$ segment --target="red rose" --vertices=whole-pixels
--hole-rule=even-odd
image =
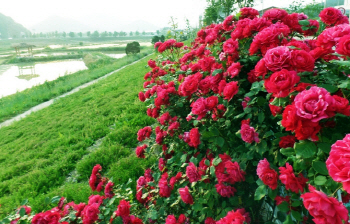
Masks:
[[[323,9],[320,13],[319,16],[322,22],[323,22],[327,25],[331,25],[336,23],[336,22],[342,18],[342,12],[338,9],[333,8],[333,7]]]
[[[294,105],[294,104],[290,105],[287,105],[283,112],[282,116],[282,120],[281,122],[282,126],[286,128],[286,131],[293,131],[296,129],[298,120],[300,119],[296,114],[296,109]]]
[[[156,62],[154,60],[150,59],[148,62],[148,64],[151,68],[155,68],[156,66]]]
[[[237,63],[233,63],[227,70],[228,75],[232,78],[236,77],[239,73],[241,69],[244,66],[240,66],[242,65],[238,62]]]
[[[286,168],[284,167],[279,167],[280,173],[279,178],[284,185],[285,183],[285,186],[287,190],[290,190],[295,193],[299,193],[299,191],[304,192],[304,188],[308,179],[307,179],[301,174],[300,173],[298,177],[295,176],[292,166],[289,165],[289,163],[286,163]]]
[[[328,197],[325,193],[316,190],[313,186],[309,185],[310,192],[301,195],[303,202],[304,206],[314,218],[313,221],[317,224],[330,223],[335,224],[339,224],[348,223],[349,218],[348,215],[348,211],[344,205],[336,199],[332,197]]]
[[[112,198],[114,196],[113,189],[114,183],[112,182],[108,182],[106,186],[105,187],[104,193],[107,198]]]
[[[203,74],[197,73],[196,74],[186,77],[184,82],[179,86],[179,91],[180,95],[185,96],[190,96],[195,92],[197,91],[199,82],[201,79]]]
[[[215,186],[217,193],[221,195],[222,197],[226,197],[229,198],[233,196],[235,195],[233,194],[237,191],[234,187],[230,186],[226,186],[225,184],[221,183],[217,184]]]
[[[218,103],[218,97],[216,96],[211,96],[205,99],[205,106],[208,111],[210,111],[214,109],[214,107],[215,109]]]
[[[266,64],[264,59],[263,59],[259,61],[256,65],[254,70],[253,70],[256,77],[261,77],[265,78],[265,74],[266,75],[268,71],[266,67]]]
[[[205,95],[209,93],[211,85],[211,76],[208,76],[206,77],[199,82],[199,87],[198,85],[199,91],[202,95]]]
[[[209,217],[208,216],[205,220],[205,223],[203,224],[216,224],[216,222],[213,218]]]
[[[229,101],[233,98],[234,94],[235,96],[238,92],[238,81],[232,81],[234,82],[227,83],[223,91],[224,100],[225,98],[228,102]]]
[[[295,136],[291,135],[286,136],[280,137],[279,147],[282,148],[284,148],[293,147],[295,142]]]
[[[334,99],[326,89],[314,86],[309,89],[310,90],[305,90],[300,93],[296,96],[294,101],[297,115],[313,122],[317,122],[322,119],[330,117],[327,113],[327,108],[334,103]]]
[[[258,143],[260,141],[257,133],[254,128],[247,124],[243,124],[241,125],[241,129],[240,131],[242,140],[248,143],[252,143],[254,141]]]
[[[264,12],[263,17],[264,18],[269,19],[267,20],[275,21],[282,20],[284,18],[288,16],[288,12],[282,9],[274,8],[272,9],[270,9]]]
[[[59,224],[59,220],[61,219],[60,214],[57,212],[47,211],[45,212],[36,214],[33,218],[31,223],[34,224]]]
[[[168,215],[165,221],[165,224],[176,224],[177,221],[174,215]]]
[[[313,141],[317,141],[320,139],[315,135],[317,135],[321,128],[321,126],[317,123],[319,122],[314,122],[307,120],[298,120],[297,126],[295,130],[295,135],[298,140],[302,140],[309,139]]]
[[[344,138],[344,139],[336,141],[331,147],[331,150],[328,158],[326,162],[326,165],[329,172],[329,174],[333,179],[334,181],[342,183],[343,185],[344,190],[350,193],[350,177],[349,173],[350,167],[350,159],[347,155],[349,154],[350,150],[350,134],[347,134]]]
[[[245,180],[245,176],[244,178],[245,173],[242,169],[241,171],[239,164],[237,162],[233,162],[230,160],[229,160],[225,162],[225,165],[226,171],[228,175],[229,180],[227,181],[232,184],[233,184],[237,182],[240,182]]]
[[[189,190],[187,186],[184,188],[179,188],[179,193],[183,202],[187,204],[193,204],[193,198],[191,194],[190,195]]]
[[[148,126],[144,127],[145,128],[139,130],[137,134],[138,136],[138,141],[140,141],[140,142],[146,139],[147,138],[149,138],[152,132],[152,128],[149,126]]]
[[[201,143],[200,140],[200,134],[198,130],[198,128],[194,128],[190,130],[189,134],[189,138],[190,140],[189,145],[192,147],[197,148],[200,143]]]
[[[93,203],[93,204],[85,206],[83,212],[82,210],[83,218],[83,223],[86,224],[91,224],[98,220],[98,214],[100,213],[99,208],[99,204],[95,203]]]
[[[197,120],[201,120],[204,116],[205,117],[208,111],[207,107],[206,109],[205,99],[202,97],[201,97],[191,104],[192,109],[191,112],[196,115],[198,115]]]
[[[138,146],[136,149],[136,154],[138,158],[145,158],[144,152],[145,154],[145,148],[146,150],[147,146],[146,144],[142,146]]]
[[[201,179],[201,175],[199,173],[197,167],[193,164],[195,163],[190,162],[188,166],[186,168],[186,175],[188,178],[190,183],[199,181]]]
[[[238,47],[239,49],[238,42],[237,40],[234,40],[231,38],[227,40],[223,45],[223,51],[228,54],[233,54],[237,53]]]
[[[239,18],[242,19],[246,18],[253,19],[257,17],[258,15],[259,17],[259,13],[256,9],[248,7],[244,7],[240,9],[240,13],[241,13]]]
[[[264,184],[268,186],[273,190],[275,190],[277,187],[277,177],[278,175],[276,171],[270,168],[270,165],[266,158],[264,160],[260,160],[257,167],[257,174]]]
[[[228,212],[226,216],[215,223],[218,224],[225,224],[232,223],[237,224],[250,223],[250,219],[247,213],[246,214],[244,209],[237,209],[236,211],[232,211]]]
[[[314,70],[314,66],[315,60],[309,53],[303,50],[293,50],[291,56],[292,56],[291,63],[294,69],[298,72],[310,71],[310,72]]]
[[[265,80],[264,84],[267,91],[267,92],[272,93],[274,97],[287,97],[293,88],[295,84],[299,82],[300,78],[295,71],[289,71],[285,69],[282,70],[274,73],[269,77]]]
[[[161,172],[165,171],[165,167],[166,163],[163,158],[160,158],[158,162],[158,167]]]
[[[265,55],[264,58],[266,68],[273,72],[279,71],[283,69],[289,69],[290,67],[291,54],[289,48],[284,46],[280,46],[268,50]]]
[[[213,57],[205,57],[200,60],[198,62],[201,67],[202,70],[205,71],[209,71],[210,73],[212,65],[215,63],[215,58]]]
[[[337,44],[336,51],[337,53],[350,57],[350,35],[346,35],[339,39],[338,46]]]
[[[120,216],[122,217],[129,216],[130,214],[130,208],[131,206],[129,202],[124,200],[123,198],[119,203],[118,207],[115,213],[116,213],[116,216]]]

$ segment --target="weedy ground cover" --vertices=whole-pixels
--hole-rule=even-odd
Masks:
[[[70,200],[80,201],[85,200],[91,192],[86,183],[93,166],[98,163],[110,168],[108,172],[116,182],[139,176],[152,162],[138,159],[134,156],[133,149],[136,144],[136,136],[137,130],[146,125],[151,125],[154,121],[146,115],[146,110],[136,97],[142,87],[143,77],[147,70],[145,63],[152,57],[150,56],[137,63],[120,71],[113,75],[99,82],[76,93],[61,99],[49,107],[37,112],[14,124],[0,129],[0,193],[1,215],[7,213],[17,206],[26,197],[34,209],[39,211],[46,208],[43,198],[54,195],[61,195]],[[88,155],[87,148],[101,137],[105,137],[100,147]],[[77,182],[64,184],[68,175],[72,170],[77,170],[78,176]],[[105,66],[98,74],[104,74],[108,69],[112,70],[117,68],[117,64],[110,66]],[[56,82],[55,87],[58,95],[59,89]],[[135,58],[125,58],[130,61]],[[76,74],[83,76],[83,72]],[[37,100],[41,95],[37,93]]]

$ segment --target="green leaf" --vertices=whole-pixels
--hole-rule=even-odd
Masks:
[[[277,206],[280,211],[285,212],[289,212],[290,208],[289,203],[285,201],[282,202],[282,203]]]
[[[302,201],[298,200],[294,201],[293,201],[292,205],[293,207],[297,207],[301,205],[302,203]]]
[[[309,24],[311,23],[307,20],[300,20],[298,21],[300,25],[305,26],[311,25]]]
[[[323,185],[326,183],[327,179],[325,176],[317,176],[314,181],[316,185],[322,186]]]
[[[212,166],[210,168],[210,174],[215,177],[216,176],[215,173],[215,168],[216,167]]]
[[[328,175],[328,172],[325,162],[319,161],[313,161],[312,167],[319,173],[323,175]]]
[[[323,151],[324,152],[328,154],[329,154],[329,153],[331,149],[331,143],[319,143],[318,142],[317,147]]]
[[[217,69],[212,72],[212,76],[214,76],[222,72],[224,70],[221,69]]]
[[[292,210],[291,212],[293,217],[297,220],[300,221],[302,221],[302,219],[301,215],[298,211]]]
[[[28,203],[28,199],[26,199],[21,202],[21,206],[26,205]]]
[[[23,217],[26,213],[25,208],[22,207],[19,212],[20,216]]]
[[[191,207],[196,211],[201,211],[203,207],[202,204],[198,203],[196,203]]]
[[[258,121],[261,125],[264,120],[265,118],[264,112],[263,114],[262,112],[258,114]]]
[[[216,158],[214,158],[213,163],[214,166],[217,166],[221,161],[222,163],[222,159],[218,157]]]
[[[313,142],[309,141],[302,141],[304,142],[296,143],[294,146],[294,147],[296,154],[297,158],[310,158],[314,156],[316,152],[317,148],[315,144]]]
[[[266,185],[262,185],[258,187],[255,192],[254,196],[254,200],[260,200],[265,196],[267,192],[266,191]]]
[[[330,84],[321,84],[317,86],[324,88],[329,92],[332,93],[334,93],[339,89],[335,86]]]
[[[280,149],[280,153],[288,157],[291,156],[295,155],[295,150],[293,148],[289,147],[287,148],[282,148]]]
[[[278,191],[277,189],[273,190],[270,188],[268,188],[268,194],[271,199],[274,200],[277,195]]]
[[[59,202],[61,198],[60,196],[55,196],[51,199],[51,203],[53,203],[54,204]]]
[[[224,145],[225,141],[222,137],[217,137],[216,140],[216,144],[220,147],[222,147]]]
[[[286,219],[283,223],[284,224],[294,224],[293,220],[292,219],[291,214],[289,214]]]
[[[350,61],[344,61],[334,60],[329,61],[334,64],[338,64],[337,65],[350,67]]]
[[[206,159],[204,162],[206,166],[210,166],[210,161]]]
[[[344,88],[342,89],[347,88],[349,89],[350,87],[350,80],[348,79],[344,81],[339,85],[338,84],[338,88]]]
[[[277,98],[277,97],[269,104],[277,106],[285,106],[287,102],[288,104],[289,100],[286,96],[286,98]]]

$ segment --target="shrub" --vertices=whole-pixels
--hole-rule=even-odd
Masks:
[[[125,49],[126,54],[135,54],[140,52],[140,45],[137,41],[133,41],[135,42],[128,43]]]

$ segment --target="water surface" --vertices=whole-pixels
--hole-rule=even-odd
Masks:
[[[80,70],[87,69],[83,61],[78,59],[79,60],[67,60],[47,62],[29,63],[19,63],[15,65],[0,65],[0,98],[32,87],[36,85],[42,84],[46,81],[51,81],[56,79],[61,76],[62,76],[76,72]]]

